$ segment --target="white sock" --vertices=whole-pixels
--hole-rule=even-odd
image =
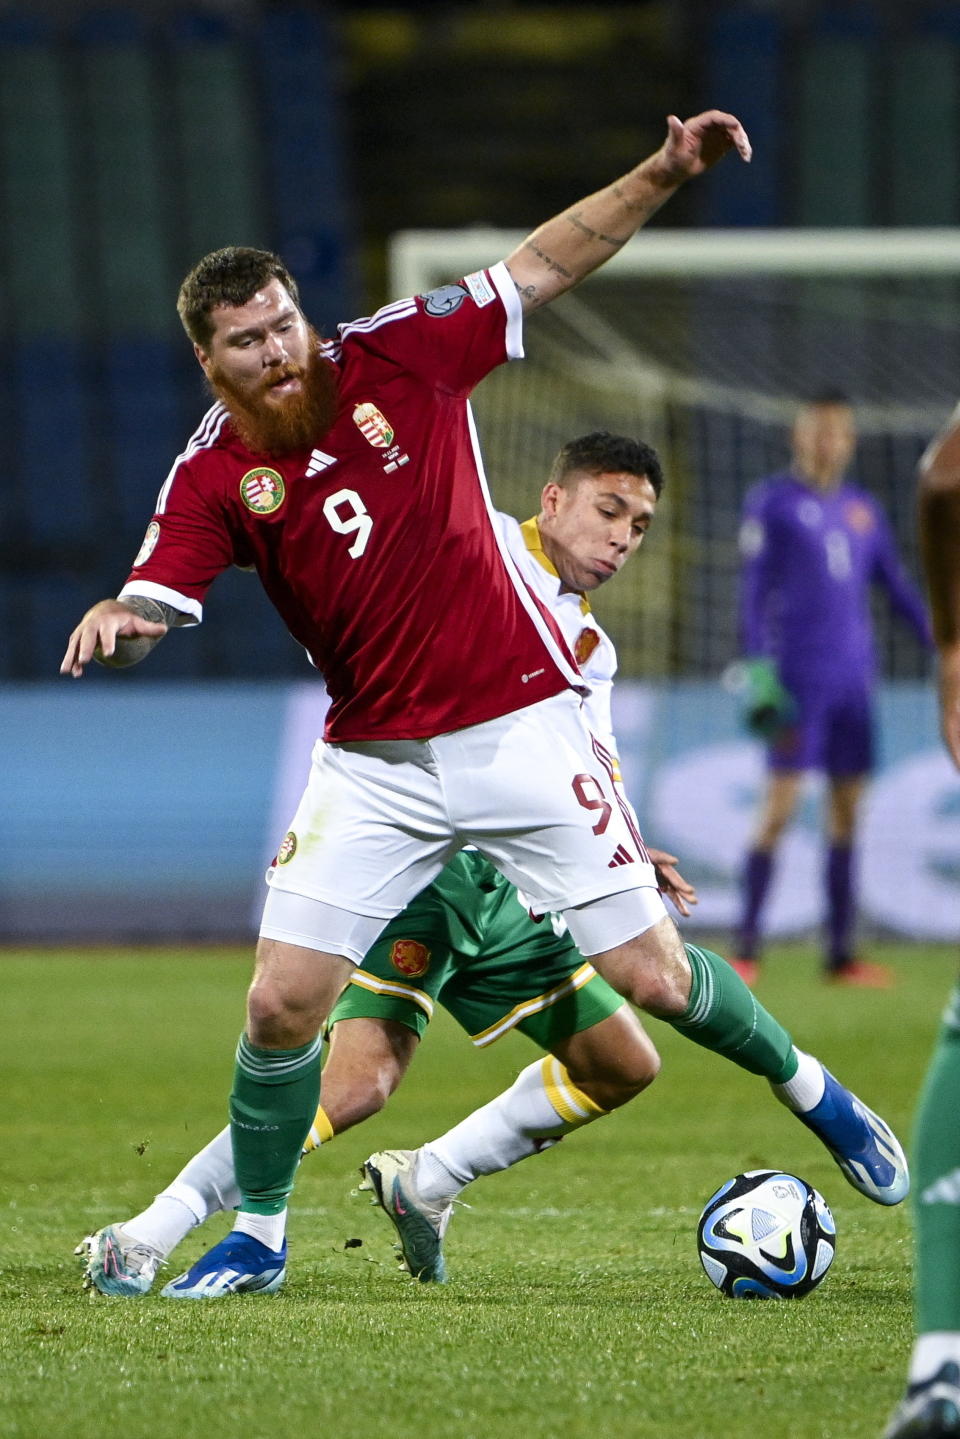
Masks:
[[[124,1231],[138,1243],[143,1243],[158,1250],[166,1257],[191,1229],[221,1210],[235,1208],[241,1200],[236,1184],[229,1127],[225,1127],[206,1147],[197,1153],[146,1210],[123,1224]]]
[[[242,1211],[238,1213],[234,1226],[234,1232],[246,1234],[257,1239],[268,1248],[276,1252],[280,1250],[284,1241],[287,1210],[285,1209],[278,1215],[264,1215]]]
[[[215,1213],[236,1208],[240,1202],[240,1193],[236,1183],[230,1131],[229,1125],[190,1160],[163,1193],[179,1199],[193,1210],[199,1224]]]
[[[919,1335],[916,1339],[909,1367],[908,1382],[912,1384],[926,1381],[934,1375],[944,1362],[952,1361],[960,1365],[960,1333],[953,1331],[940,1331]]]
[[[825,1088],[825,1079],[822,1065],[815,1057],[793,1048],[799,1062],[798,1070],[792,1079],[782,1084],[770,1084],[776,1097],[791,1110],[797,1113],[807,1112],[818,1104],[823,1096]]]
[[[605,1112],[571,1082],[563,1065],[551,1055],[525,1068],[511,1087],[436,1140],[423,1146],[418,1152],[416,1182],[419,1193],[431,1203],[451,1199],[477,1176],[499,1172],[557,1142],[563,1135],[602,1116]]]
[[[161,1194],[141,1213],[122,1224],[123,1233],[136,1243],[145,1245],[158,1251],[165,1259],[199,1221],[191,1208],[181,1201],[166,1194]]]

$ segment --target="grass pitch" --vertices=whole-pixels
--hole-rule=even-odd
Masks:
[[[249,965],[246,952],[108,952],[0,955],[0,1008],[5,1018],[0,1145],[0,1436],[70,1439],[201,1439],[327,1434],[347,1439],[383,1433],[394,1439],[597,1439],[747,1439],[772,1429],[796,1439],[875,1439],[901,1388],[911,1337],[909,1214],[874,1206],[851,1191],[814,1138],[772,1099],[766,1086],[651,1022],[665,1069],[648,1095],[535,1159],[474,1186],[448,1233],[449,1286],[418,1286],[396,1271],[389,1224],[355,1189],[358,1163],[374,1148],[418,1145],[497,1092],[535,1052],[521,1037],[477,1054],[444,1015],[436,1020],[406,1083],[384,1113],[309,1159],[300,1172],[291,1214],[291,1277],[280,1295],[201,1303],[93,1298],[81,1292],[73,1247],[90,1229],[135,1213],[222,1124]],[[904,1133],[956,960],[951,951],[901,946],[882,955],[896,966],[900,984],[891,992],[832,990],[818,980],[813,952],[796,947],[772,952],[758,994],[795,1034]],[[793,1169],[821,1189],[838,1218],[838,1257],[821,1290],[802,1302],[725,1301],[706,1281],[695,1252],[696,1221],[704,1199],[734,1172],[765,1165]],[[178,1272],[229,1226],[226,1218],[189,1237],[167,1274]]]

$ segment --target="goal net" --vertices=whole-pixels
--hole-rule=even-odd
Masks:
[[[526,324],[526,362],[496,371],[477,390],[474,403],[491,488],[498,505],[522,517],[531,512],[550,461],[565,439],[603,426],[653,442],[664,458],[667,486],[649,546],[640,561],[597,596],[596,611],[616,637],[624,677],[705,677],[718,674],[737,653],[736,587],[738,518],[746,488],[787,461],[789,430],[798,402],[819,390],[839,387],[856,405],[860,440],[853,474],[880,500],[894,527],[906,563],[915,573],[914,476],[917,458],[960,394],[960,248],[952,231],[664,232],[645,231],[574,292],[535,314]],[[481,230],[402,232],[391,244],[391,285],[394,296],[416,293],[504,257],[523,239],[519,233]],[[880,607],[877,615],[882,671],[899,677],[919,675],[923,663],[910,636]]]

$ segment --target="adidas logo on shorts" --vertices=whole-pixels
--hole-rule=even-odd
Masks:
[[[626,849],[622,844],[618,844],[613,857],[607,866],[611,868],[617,867],[634,862],[634,858]]]

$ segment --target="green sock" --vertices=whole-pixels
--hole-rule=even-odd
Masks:
[[[960,1331],[960,1128],[956,1122],[960,1107],[960,983],[954,989],[923,1084],[915,1124],[913,1164],[914,1171],[913,1208],[915,1231],[915,1301],[918,1332]]]
[[[692,971],[692,984],[689,1004],[684,1016],[670,1022],[677,1031],[695,1042],[719,1054],[752,1073],[764,1076],[773,1083],[785,1083],[797,1072],[798,1062],[790,1035],[757,1001],[751,990],[724,959],[709,950],[688,944],[685,948]]]
[[[231,1136],[238,1188],[242,1194],[241,1210],[267,1215],[281,1213],[286,1207],[303,1146],[315,1114],[319,1097],[321,1038],[291,1051],[265,1050],[252,1045],[244,1033],[237,1048],[233,1090],[230,1097]]]

